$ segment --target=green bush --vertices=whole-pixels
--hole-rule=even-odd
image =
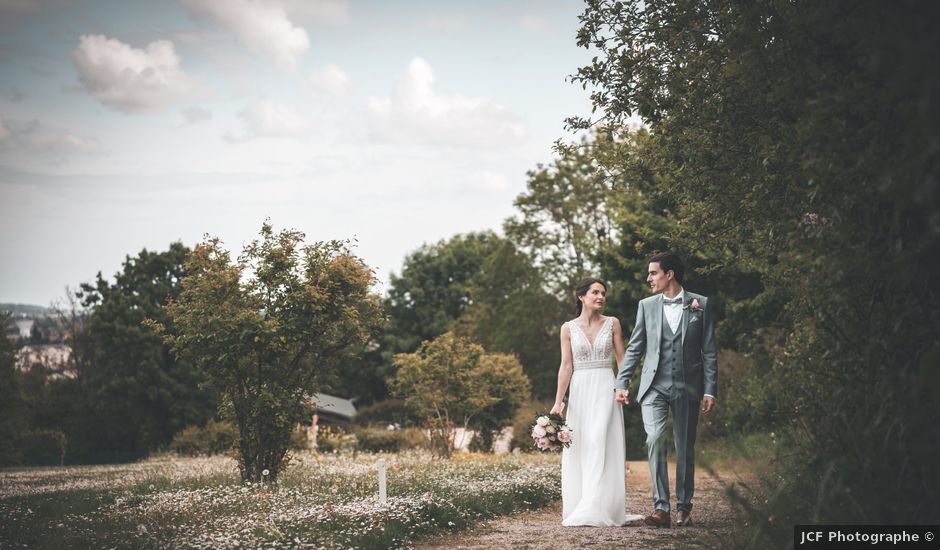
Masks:
[[[403,400],[397,399],[387,399],[359,409],[354,419],[355,424],[359,426],[379,426],[396,425],[404,427],[410,427],[419,425],[419,420],[412,411],[407,408]]]
[[[720,376],[719,381],[719,394],[715,409],[707,415],[702,415],[700,422],[699,437],[705,440],[711,440],[727,436],[734,436],[771,430],[780,427],[781,422],[786,418],[782,413],[784,408],[779,400],[787,394],[785,382],[768,366],[773,364],[773,358],[765,353],[746,354],[722,349],[719,353]]]
[[[359,451],[374,452],[399,452],[407,449],[422,448],[427,448],[428,440],[422,429],[412,428],[392,430],[380,428],[361,428],[354,431],[357,441],[357,447]]]
[[[64,465],[67,444],[65,434],[59,430],[36,430],[26,432],[20,440],[20,447],[23,463],[27,465],[36,466]]]
[[[340,426],[322,425],[318,427],[316,451],[323,453],[344,452],[352,452],[356,450],[358,445],[358,440],[356,435],[347,432]]]
[[[401,439],[396,436],[395,430],[390,430],[378,428],[366,428],[356,430],[355,435],[357,439],[357,446],[358,450],[373,452],[396,452],[400,450]]]
[[[307,429],[303,424],[298,424],[292,431],[288,449],[295,451],[300,451],[309,449],[310,447],[307,436]]]
[[[213,455],[226,453],[233,449],[238,438],[238,430],[231,422],[210,420],[204,427],[194,426],[188,426],[176,434],[170,444],[170,450],[181,456]]]

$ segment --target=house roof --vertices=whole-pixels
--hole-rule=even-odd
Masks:
[[[324,413],[336,416],[350,420],[356,415],[356,409],[352,401],[339,397],[327,394],[319,393],[312,396],[311,400],[320,413]]]

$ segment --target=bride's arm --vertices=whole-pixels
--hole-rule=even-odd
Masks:
[[[615,317],[612,322],[613,328],[613,332],[612,336],[617,366],[618,366],[618,371],[623,362],[625,351],[623,342],[621,325],[619,319]]]
[[[570,332],[567,323],[562,326],[560,334],[561,356],[561,361],[558,373],[557,387],[555,403],[551,410],[551,414],[561,414],[564,408],[564,397],[567,391],[573,371],[573,366],[570,339]]]

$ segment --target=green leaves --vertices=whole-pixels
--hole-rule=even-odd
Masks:
[[[652,193],[664,199],[676,220],[667,240],[719,261],[715,282],[736,268],[757,271],[763,292],[749,302],[730,305],[722,333],[729,328],[745,338],[748,326],[772,360],[776,379],[787,382],[774,393],[792,396],[787,418],[801,419],[805,427],[794,440],[807,442],[797,463],[828,466],[832,478],[818,484],[813,467],[795,467],[784,475],[808,480],[786,486],[774,515],[802,522],[928,521],[931,513],[905,495],[940,488],[933,464],[936,449],[921,442],[940,440],[936,425],[923,420],[937,415],[936,401],[912,381],[923,357],[940,338],[940,325],[923,321],[940,308],[940,297],[927,280],[940,269],[940,189],[937,185],[940,135],[939,79],[933,65],[940,38],[928,24],[939,16],[937,5],[903,1],[888,10],[879,2],[739,2],[728,0],[623,3],[600,0],[587,2],[577,43],[595,48],[599,57],[571,78],[595,90],[591,97],[610,125],[618,128],[634,113],[641,113],[651,130],[644,152],[655,177]],[[784,544],[789,533],[761,523],[764,533],[753,539],[759,547]],[[875,422],[903,434],[885,446]],[[800,516],[805,502],[818,503],[819,517]],[[845,488],[850,487],[856,506],[844,507]],[[628,164],[614,159],[600,163],[612,169]],[[857,479],[875,480],[860,488]]]
[[[431,341],[424,342],[419,350],[411,354],[399,354],[395,356],[396,376],[388,382],[393,392],[404,399],[407,406],[424,419],[425,426],[431,430],[434,449],[441,456],[449,456],[453,449],[455,428],[474,425],[480,428],[493,430],[510,421],[515,411],[530,391],[529,382],[516,359],[508,355],[486,353],[482,346],[448,332]]]
[[[177,362],[159,336],[143,325],[148,318],[167,327],[172,325],[161,307],[179,293],[181,280],[186,274],[185,261],[191,251],[180,243],[172,243],[165,252],[143,250],[135,257],[128,256],[112,282],[99,274],[93,283],[82,284],[79,296],[90,311],[86,326],[73,335],[72,350],[83,359],[77,362],[82,393],[79,408],[82,419],[77,430],[68,430],[70,454],[84,460],[109,460],[138,457],[168,444],[175,432],[189,424],[203,423],[215,409],[214,397],[198,389],[200,378],[197,372]]]
[[[208,238],[195,249],[187,268],[190,275],[183,279],[181,295],[165,308],[174,325],[166,329],[164,338],[178,356],[202,370],[209,385],[222,395],[239,427],[242,478],[258,482],[262,470],[269,469],[273,478],[284,464],[291,430],[304,413],[302,407],[305,398],[319,391],[323,378],[357,353],[382,320],[379,298],[371,290],[374,279],[372,271],[339,240],[304,245],[304,234],[295,230],[274,231],[270,224],[264,223],[259,239],[247,244],[235,263],[218,238]]]

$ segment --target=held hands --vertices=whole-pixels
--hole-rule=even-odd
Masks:
[[[615,401],[622,405],[629,405],[630,401],[629,400],[629,394],[628,390],[617,389],[615,393]]]
[[[555,403],[550,412],[550,414],[556,414],[560,416],[562,416],[563,411],[565,407],[565,403],[563,402],[558,402],[560,403]]]

